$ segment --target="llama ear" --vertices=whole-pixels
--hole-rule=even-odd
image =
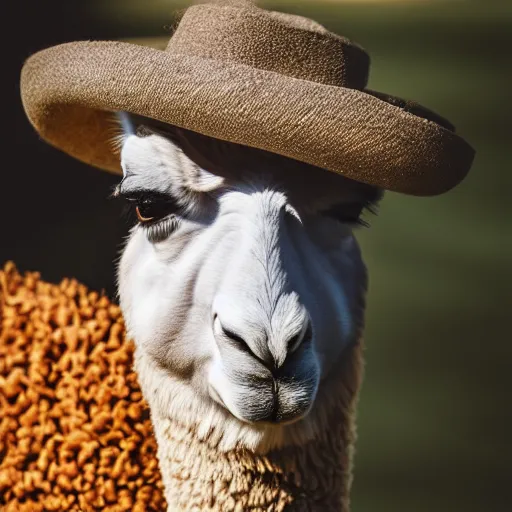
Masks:
[[[174,189],[179,196],[178,190],[188,191],[194,193],[205,193],[210,192],[222,186],[225,179],[205,170],[188,157],[181,149],[178,143],[174,142],[169,135],[161,131],[156,131],[145,125],[139,125],[136,119],[125,113],[118,113],[118,117],[122,130],[121,151],[121,164],[124,178],[135,177],[141,187],[143,181],[146,188],[163,191]]]
[[[184,184],[190,191],[200,193],[211,192],[221,187],[224,183],[224,178],[211,173],[194,164],[185,166],[184,179]]]

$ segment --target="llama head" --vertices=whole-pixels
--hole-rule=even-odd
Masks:
[[[142,387],[154,414],[202,424],[203,432],[216,428],[226,438],[231,436],[228,445],[254,446],[290,425],[299,430],[317,401],[318,391],[336,370],[343,351],[357,340],[362,320],[366,273],[352,229],[364,207],[376,201],[381,194],[375,188],[278,156],[134,117],[135,129],[126,131],[122,139],[121,159],[124,176],[115,193],[129,201],[138,218],[122,256],[119,268],[119,295],[127,326],[137,348],[136,362]]]

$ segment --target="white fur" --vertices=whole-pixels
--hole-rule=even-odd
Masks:
[[[156,134],[144,137],[127,134],[122,150],[123,182],[122,191],[143,188],[172,194],[187,212],[176,231],[163,241],[151,243],[140,225],[133,228],[119,266],[119,289],[122,308],[129,332],[136,344],[136,367],[144,394],[150,405],[154,422],[169,418],[197,428],[198,436],[213,438],[223,451],[239,446],[262,451],[288,444],[295,444],[314,437],[317,419],[322,412],[316,401],[320,393],[328,394],[321,383],[333,372],[344,348],[355,341],[359,302],[365,283],[365,271],[358,246],[349,227],[315,213],[302,213],[299,205],[290,204],[287,191],[301,185],[295,182],[286,183],[278,189],[269,179],[258,181],[226,180],[199,168],[166,138]],[[268,365],[288,374],[279,383],[279,403],[294,422],[278,424],[253,421],[273,404]],[[223,328],[234,332],[245,340],[248,349],[241,350],[225,337]],[[312,341],[303,341],[310,321],[313,329]]]

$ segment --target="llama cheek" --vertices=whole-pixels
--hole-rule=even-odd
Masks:
[[[154,338],[155,332],[155,328],[158,328],[159,323],[157,313],[159,304],[156,298],[151,295],[145,295],[146,299],[142,300],[134,298],[132,300],[128,320],[129,318],[130,334],[132,335],[136,342],[145,344]]]
[[[325,288],[328,292],[332,307],[330,314],[331,318],[323,318],[324,329],[322,329],[323,333],[322,337],[339,339],[344,343],[352,338],[354,330],[354,324],[350,298],[345,287],[336,282],[335,284],[325,281]]]

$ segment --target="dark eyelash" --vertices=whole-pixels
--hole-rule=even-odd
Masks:
[[[330,217],[343,223],[357,227],[363,227],[367,228],[370,227],[370,222],[362,218],[363,212],[368,212],[374,215],[377,215],[379,209],[375,201],[367,201],[359,204],[344,204],[334,205],[330,208],[321,212],[324,215]],[[352,213],[349,209],[355,210]]]
[[[373,215],[378,215],[379,204],[377,202],[373,201],[368,201],[363,204],[363,211],[366,211]]]
[[[140,189],[123,192],[120,186],[118,186],[115,191],[113,195],[118,198],[122,199],[130,203],[136,203],[144,201],[167,203],[171,205],[175,205],[176,203],[172,197],[168,194],[152,190]]]
[[[141,225],[141,227],[146,233],[148,240],[153,243],[157,243],[162,241],[166,239],[177,229],[179,225],[179,221],[176,215],[172,214],[160,220],[148,225]]]
[[[370,201],[368,201],[363,204],[363,207],[360,216],[358,220],[358,224],[363,227],[368,228],[372,225],[371,224],[370,221],[364,220],[361,217],[362,214],[366,212],[374,216],[377,216],[379,211],[379,206],[378,202]]]
[[[374,203],[370,202],[363,204],[360,214],[355,223],[355,227],[371,228],[371,223],[369,220],[363,219],[363,215],[367,212],[371,214],[376,216],[378,213],[378,206]]]

